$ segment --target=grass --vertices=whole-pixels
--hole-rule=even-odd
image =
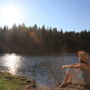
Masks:
[[[21,76],[12,75],[9,73],[4,72],[2,73],[1,71],[0,76],[0,90],[20,90],[26,85],[33,85],[33,82],[29,81],[27,81],[27,79],[25,77]]]

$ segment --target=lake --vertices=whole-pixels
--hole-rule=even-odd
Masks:
[[[77,63],[78,62],[78,58],[77,58],[76,54],[69,54],[65,53],[67,54],[63,54],[59,56],[27,56],[23,55],[11,54],[6,54],[0,55],[0,70],[3,71],[7,71],[13,74],[18,74],[23,75],[27,77],[29,77],[35,80],[36,80],[38,86],[54,86],[58,83],[62,82],[63,78],[65,74],[65,70],[61,70],[60,68],[62,65],[69,64]]]

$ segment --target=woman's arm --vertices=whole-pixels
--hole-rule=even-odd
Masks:
[[[79,68],[83,65],[79,64],[73,64],[69,65],[64,65],[60,68],[62,69],[67,68]]]

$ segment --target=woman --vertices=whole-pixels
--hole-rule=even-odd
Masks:
[[[63,64],[62,69],[68,68],[68,71],[67,69],[66,73],[63,83],[59,86],[62,87],[63,87],[71,85],[75,86],[80,85],[84,85],[85,86],[90,85],[90,66],[88,58],[88,54],[84,51],[79,51],[78,53],[79,61],[80,63],[68,65],[64,65]],[[88,90],[90,90],[89,88]]]

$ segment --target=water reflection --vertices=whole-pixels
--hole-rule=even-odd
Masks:
[[[16,74],[17,69],[20,61],[21,57],[15,54],[5,54],[2,58],[4,66],[6,66],[8,70],[8,72],[13,73],[11,74]]]

